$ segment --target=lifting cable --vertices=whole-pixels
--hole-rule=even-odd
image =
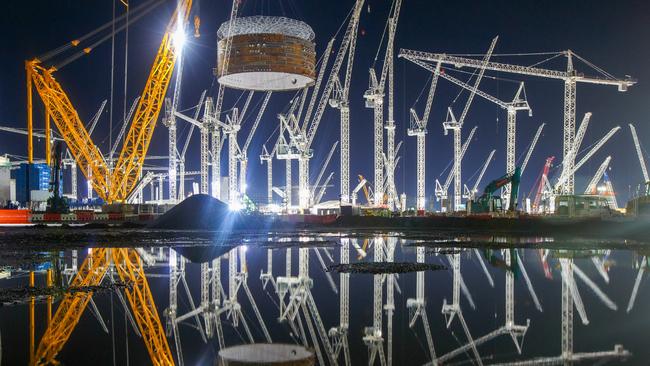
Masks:
[[[111,59],[110,82],[110,90],[109,113],[109,146],[113,147],[113,138],[112,134],[113,126],[114,83],[115,65],[115,29],[116,1],[118,0],[112,0],[112,16],[113,20],[112,24],[111,41]],[[112,160],[112,154],[110,154],[108,159]],[[115,358],[114,361],[115,364]]]
[[[49,51],[37,57],[42,63],[73,47],[77,47],[82,42],[102,31],[107,29],[113,25],[114,21],[110,21],[84,35],[50,51]],[[133,9],[133,12],[138,12],[142,11],[147,13],[165,1],[163,0],[150,0]],[[117,22],[121,22],[127,15],[123,15],[114,20]]]
[[[79,52],[76,53],[59,63],[54,66],[58,71],[70,63],[85,55],[89,53],[98,46],[109,39],[113,37],[114,33],[118,33],[126,29],[127,25],[137,21],[146,15],[155,8],[163,3],[163,1],[159,1],[154,3],[151,7],[142,12],[132,16],[129,20],[129,24],[124,24],[116,28],[115,31],[101,38],[97,41]],[[109,22],[109,26],[113,24],[113,22]]]

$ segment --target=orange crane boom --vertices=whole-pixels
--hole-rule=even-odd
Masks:
[[[92,296],[93,292],[79,292],[72,294],[66,294],[60,304],[38,346],[34,360],[35,365],[52,364],[56,356],[67,342],[72,332],[78,323],[83,312]],[[88,255],[82,264],[70,285],[71,287],[90,286],[95,286],[99,284],[105,275],[109,265],[109,261],[108,250],[103,248],[93,249],[92,253]]]
[[[172,36],[178,27],[183,27],[188,20],[193,0],[182,0],[175,11],[167,27],[159,49],[134,116],[132,124],[126,138],[110,182],[110,189],[109,202],[123,202],[127,196],[136,186],[154,130],[170,81],[178,53],[177,45],[175,45]]]
[[[180,46],[175,43],[172,35],[179,29],[183,28],[188,21],[193,0],[181,0],[167,27],[130,127],[114,170],[110,171],[99,149],[93,142],[78,114],[64,90],[51,74],[57,69],[42,67],[38,59],[26,62],[27,82],[28,129],[31,134],[31,105],[31,88],[33,84],[46,107],[47,115],[51,117],[60,132],[77,163],[100,197],[107,202],[124,202],[137,183],[171,77]],[[32,156],[32,147],[28,146],[29,155]]]
[[[122,282],[130,285],[125,291],[133,312],[135,320],[142,335],[153,365],[174,365],[174,360],[163,329],[160,320],[144,271],[141,258],[135,249],[129,248],[95,248],[85,259],[71,284],[72,287],[100,285],[112,261]],[[55,358],[67,342],[80,319],[93,294],[92,292],[79,292],[72,294],[66,294],[39,343],[34,360],[34,365],[55,364]]]
[[[26,69],[28,76],[36,89],[53,121],[63,138],[85,177],[92,183],[93,188],[103,200],[108,201],[108,188],[109,170],[99,149],[93,142],[78,114],[67,95],[52,75],[53,69],[47,69],[40,65],[40,60],[26,61]]]

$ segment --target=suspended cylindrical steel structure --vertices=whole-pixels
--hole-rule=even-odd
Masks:
[[[270,91],[284,91],[297,90],[313,84],[315,77],[315,45],[313,41],[315,36],[311,27],[304,22],[282,17],[260,16],[238,18],[224,23],[218,29],[218,56],[216,74],[220,83],[230,88],[249,90]],[[229,60],[225,63],[226,53],[226,46],[230,42]]]

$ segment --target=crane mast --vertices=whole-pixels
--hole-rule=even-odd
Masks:
[[[384,178],[383,155],[384,143],[383,129],[387,128],[387,144],[388,152],[387,161],[389,165],[394,163],[395,154],[393,106],[394,101],[393,92],[394,87],[393,72],[394,44],[394,38],[402,0],[394,0],[387,23],[388,33],[387,47],[380,76],[378,80],[373,66],[369,71],[369,88],[364,94],[367,108],[372,108],[374,112],[373,134],[374,138],[374,206],[383,206],[384,191],[383,186]],[[397,198],[394,195],[394,180],[392,167],[388,167],[388,191],[389,199],[388,205],[392,209]],[[389,117],[386,126],[384,126],[384,92],[387,78],[389,81]]]
[[[551,70],[532,66],[525,66],[501,63],[492,61],[485,63],[480,60],[444,54],[401,49],[399,57],[408,57],[422,61],[439,62],[459,68],[463,67],[482,68],[493,71],[540,77],[561,80],[565,83],[564,96],[563,157],[563,163],[571,167],[575,164],[570,161],[570,152],[573,147],[575,136],[576,87],[577,83],[617,86],[619,91],[623,92],[636,83],[632,78],[616,79],[610,76],[606,78],[584,76],[576,71],[573,66],[573,58],[575,54],[569,50],[563,52],[567,59],[567,67],[566,71]],[[561,186],[562,193],[573,194],[574,190],[573,174],[571,174]]]
[[[415,136],[417,145],[416,168],[416,202],[417,210],[421,211],[425,210],[425,202],[426,192],[425,194],[426,178],[425,172],[426,166],[426,142],[427,126],[433,100],[439,76],[440,67],[440,63],[438,63],[435,70],[432,74],[430,87],[423,116],[420,119],[413,108],[410,109],[410,126],[406,133],[410,136]]]
[[[470,92],[464,108],[459,120],[457,122],[455,118],[442,124],[446,134],[450,128],[453,132],[454,162],[453,166],[454,186],[454,196],[452,210],[456,211],[460,210],[462,192],[461,171],[461,163],[462,159],[461,154],[461,141],[462,127],[467,114],[477,90],[485,70],[485,66],[481,66],[473,87]],[[488,51],[483,60],[482,65],[485,65],[489,60],[499,37],[495,37],[492,42]]]

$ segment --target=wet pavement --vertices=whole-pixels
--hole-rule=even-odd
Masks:
[[[81,235],[61,232],[33,241],[28,234],[0,232],[0,300],[0,326],[3,365],[29,364],[31,347],[36,361],[102,365],[151,364],[153,360],[173,360],[176,364],[213,365],[221,347],[264,342],[300,344],[315,350],[318,365],[523,364],[614,364],[645,365],[650,356],[646,337],[650,323],[645,311],[650,302],[650,290],[646,273],[650,251],[644,242],[542,237],[512,237],[451,233],[393,232],[367,230],[351,231],[244,233],[225,236],[221,233],[187,232],[97,231]],[[33,347],[30,343],[30,307],[33,311]],[[18,241],[6,240],[8,236],[30,242],[23,247]],[[30,273],[34,273],[34,288],[29,288]],[[60,235],[77,238],[68,243]],[[48,320],[48,302],[53,310]]]

